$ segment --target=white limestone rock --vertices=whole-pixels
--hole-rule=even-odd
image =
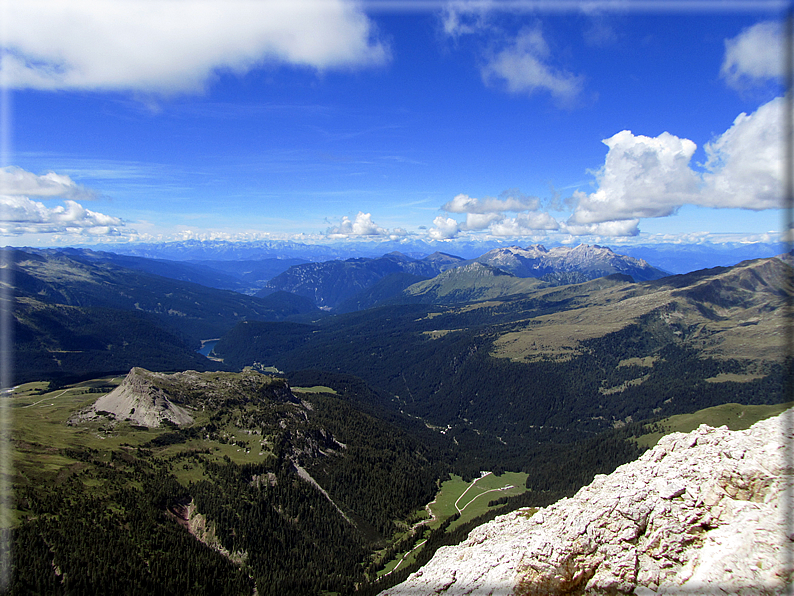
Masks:
[[[662,438],[656,447],[608,476],[602,474],[572,497],[532,513],[523,509],[501,517],[472,531],[467,540],[457,546],[440,548],[430,562],[400,585],[383,592],[382,596],[437,594],[461,595],[654,594],[784,594],[793,577],[784,571],[786,556],[794,546],[794,537],[786,537],[786,484],[791,489],[791,469],[787,467],[784,444],[792,447],[791,410],[780,416],[759,422],[746,431],[731,431],[724,427],[716,429],[704,425],[689,434],[675,433]]]
[[[178,425],[192,424],[193,418],[186,409],[174,403],[164,391],[151,381],[159,376],[164,376],[160,373],[153,373],[137,367],[131,370],[121,384],[109,393],[100,397],[86,412],[81,412],[75,421],[90,419],[100,412],[110,413],[118,420],[128,420],[137,424],[153,428],[159,427],[164,419]]]

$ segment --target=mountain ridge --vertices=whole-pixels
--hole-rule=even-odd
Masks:
[[[394,241],[383,241],[372,239],[358,241],[351,239],[341,243],[313,244],[294,241],[272,240],[247,241],[211,240],[194,240],[153,243],[136,243],[111,246],[115,253],[173,260],[239,260],[280,258],[297,258],[312,261],[368,256],[374,258],[395,250],[411,255],[425,255],[437,251],[460,255],[467,259],[474,259],[490,250],[505,247],[504,241],[458,239],[435,242],[404,238]],[[620,244],[611,246],[615,251],[648,261],[672,273],[685,273],[692,270],[720,266],[731,266],[748,259],[771,257],[786,250],[784,242],[724,242],[720,243],[698,242],[675,243],[658,243]],[[98,246],[86,246],[93,249]]]
[[[576,273],[577,277],[569,278],[569,283],[581,282],[616,273],[626,274],[638,281],[646,281],[663,277],[670,273],[651,266],[644,260],[619,254],[609,248],[596,245],[581,244],[574,247],[553,247],[549,249],[538,243],[524,248],[517,246],[494,249],[475,259],[475,261],[508,271],[520,277],[536,277],[552,281],[557,273]]]
[[[421,259],[412,259],[400,253],[391,253],[375,259],[361,258],[296,265],[267,282],[265,288],[255,295],[263,296],[272,291],[283,290],[313,299],[318,306],[327,310],[333,310],[341,304],[347,302],[346,311],[356,302],[355,296],[365,292],[385,276],[400,272],[431,278],[445,274],[451,269],[466,267],[465,272],[474,275],[477,267],[469,267],[474,263],[496,269],[517,278],[541,279],[551,286],[582,282],[613,274],[626,274],[639,281],[658,279],[668,274],[641,260],[617,254],[608,248],[583,244],[575,247],[557,247],[548,249],[538,244],[523,248],[516,246],[494,249],[474,259],[468,260],[444,253],[435,253]],[[434,282],[428,282],[417,291],[397,291],[391,296],[382,296],[381,303],[408,301],[430,301],[433,295],[444,296],[449,293],[442,289],[449,277],[444,277]],[[461,302],[526,291],[536,284],[515,282],[515,288],[511,293],[497,288],[490,292],[481,287],[478,291],[460,292],[460,297],[453,299],[447,297],[444,301]],[[362,297],[361,304],[372,305],[372,300]],[[437,286],[436,290],[428,289],[433,283]],[[424,294],[423,298],[417,299],[418,294]]]

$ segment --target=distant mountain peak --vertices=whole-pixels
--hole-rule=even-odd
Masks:
[[[471,276],[504,276],[517,277],[511,273],[493,266],[475,261],[459,267],[449,269],[439,274],[438,279],[447,279],[456,277]]]
[[[581,244],[575,247],[555,247],[549,250],[539,244],[523,248],[516,246],[494,249],[475,259],[478,262],[491,265],[508,271],[519,277],[538,277],[554,283],[572,283],[581,282],[616,273],[626,274],[639,281],[651,280],[663,277],[668,273],[650,266],[644,261],[616,253],[609,248],[597,245]]]
[[[428,261],[436,261],[455,262],[461,261],[465,260],[461,257],[438,251],[437,251],[421,259]]]

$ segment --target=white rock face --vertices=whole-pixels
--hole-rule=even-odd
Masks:
[[[637,461],[621,466],[609,476],[601,475],[574,496],[537,511],[520,510],[498,518],[472,531],[467,540],[457,546],[440,548],[428,564],[398,586],[383,592],[382,596],[437,594],[486,595],[631,594],[734,594],[738,595],[785,594],[793,576],[783,568],[794,547],[794,535],[786,535],[786,514],[792,510],[784,492],[792,487],[792,470],[786,463],[784,444],[792,448],[792,409],[778,417],[762,421],[745,431],[731,431],[724,427],[716,429],[704,425],[690,434],[674,433],[663,438]]]
[[[122,383],[111,392],[99,398],[91,407],[92,412],[104,411],[112,413],[117,419],[127,419],[141,425],[153,428],[160,427],[162,420],[168,420],[175,424],[180,425],[193,423],[193,419],[187,410],[173,403],[164,392],[152,384],[151,379],[158,373],[152,373],[139,368],[133,368]]]

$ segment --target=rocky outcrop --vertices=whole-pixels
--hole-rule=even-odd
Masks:
[[[128,374],[119,386],[87,408],[74,415],[68,422],[74,425],[103,416],[112,422],[126,421],[149,427],[159,427],[165,420],[177,425],[190,425],[193,421],[190,411],[236,407],[242,404],[271,407],[275,404],[289,404],[300,405],[300,400],[294,396],[286,380],[265,375],[248,368],[239,373],[221,372],[199,372],[192,370],[176,373],[153,372],[135,366]],[[302,407],[290,415],[306,418]]]
[[[791,553],[794,537],[786,533],[786,504],[783,491],[791,487],[791,467],[787,467],[784,445],[792,447],[791,410],[781,416],[756,423],[746,431],[731,431],[724,427],[716,429],[703,425],[693,433],[668,435],[637,461],[622,466],[608,476],[601,475],[571,498],[534,512],[525,509],[503,516],[471,532],[467,540],[456,546],[439,549],[431,561],[402,584],[382,595],[458,594],[487,595],[638,594],[784,594],[792,576],[783,571],[787,553]]]
[[[165,391],[156,384],[157,373],[152,373],[140,368],[133,368],[119,386],[109,393],[101,397],[92,405],[88,411],[81,414],[83,419],[88,418],[101,412],[111,414],[118,420],[128,420],[137,424],[152,428],[159,427],[164,419],[178,425],[192,424],[193,419],[186,409],[174,403]]]

